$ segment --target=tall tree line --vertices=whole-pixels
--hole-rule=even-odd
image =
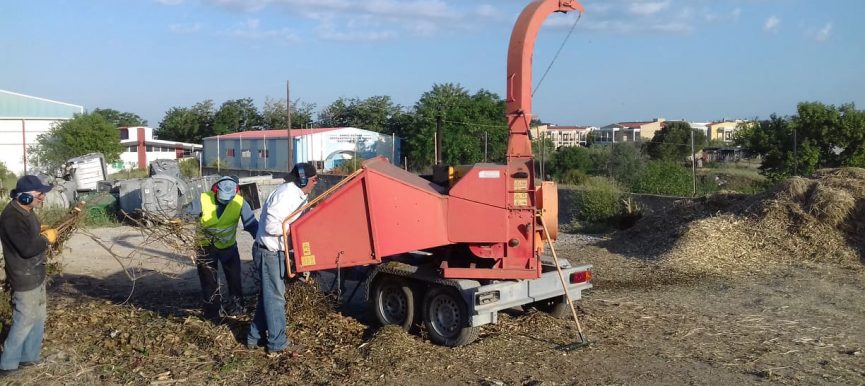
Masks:
[[[411,167],[417,170],[427,168],[434,161],[434,135],[437,121],[443,123],[444,161],[450,164],[465,164],[486,161],[503,161],[507,138],[507,129],[504,115],[505,101],[492,92],[481,90],[473,94],[458,84],[434,84],[432,89],[424,93],[412,107],[398,105],[388,96],[373,96],[365,98],[339,98],[316,113],[317,105],[299,100],[291,102],[291,128],[326,127],[354,127],[387,134],[394,134],[403,139],[402,152],[408,159]],[[189,107],[173,107],[167,111],[155,132],[160,139],[198,143],[205,137],[258,129],[281,129],[287,127],[286,100],[266,99],[260,112],[251,98],[224,101],[217,110],[212,100],[206,100]]]

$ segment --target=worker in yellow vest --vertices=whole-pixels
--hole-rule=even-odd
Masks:
[[[239,193],[239,179],[233,176],[221,177],[212,187],[210,191],[202,193],[198,200],[194,200],[187,212],[187,216],[197,216],[201,227],[199,243],[200,249],[196,264],[202,290],[203,312],[205,318],[217,323],[226,315],[240,315],[243,311],[243,302],[241,276],[241,263],[236,240],[238,220],[242,221],[243,227],[254,239],[258,228],[258,223],[250,206]],[[218,276],[218,267],[221,263],[225,275],[229,297],[228,306],[223,308]]]

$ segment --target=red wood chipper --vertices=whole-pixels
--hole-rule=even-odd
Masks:
[[[465,345],[477,339],[480,325],[497,322],[497,311],[517,306],[531,305],[560,316],[571,315],[563,287],[567,287],[570,299],[580,299],[582,290],[590,288],[591,266],[543,258],[544,242],[554,240],[557,232],[557,191],[554,182],[536,183],[529,128],[531,117],[531,66],[534,43],[543,21],[554,12],[583,11],[578,1],[538,0],[529,4],[519,17],[512,32],[508,54],[506,110],[509,129],[506,165],[482,164],[453,167],[437,167],[432,178],[426,179],[393,166],[384,157],[365,161],[362,168],[323,195],[316,206],[287,229],[294,250],[291,274],[363,266],[375,266],[365,280],[369,305],[380,324],[396,324],[408,329],[421,320],[433,341],[448,346]]]

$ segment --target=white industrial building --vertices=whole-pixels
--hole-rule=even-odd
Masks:
[[[386,157],[399,166],[401,160],[400,139],[391,135],[350,127],[336,128],[292,129],[291,136],[294,156],[292,162],[311,162],[319,170],[327,171],[352,160],[362,160],[380,156]],[[201,161],[205,167],[216,167],[239,170],[256,171],[285,171],[288,167],[288,134],[286,129],[273,130],[247,131],[205,138],[203,142],[204,149]]]
[[[28,147],[36,143],[37,137],[41,134],[49,132],[53,125],[73,118],[75,114],[80,114],[84,112],[83,106],[26,95],[0,89],[0,159],[10,171],[20,175],[25,174],[30,171],[34,165],[30,164],[27,153]]]
[[[137,169],[145,170],[151,161],[159,159],[179,159],[191,157],[199,158],[202,150],[202,145],[196,144],[155,139],[153,133],[154,129],[149,127],[121,127],[120,132],[121,149],[120,160],[109,165],[109,174],[124,170]]]

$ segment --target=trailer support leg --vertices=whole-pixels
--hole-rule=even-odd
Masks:
[[[564,298],[570,308],[572,316],[577,327],[580,341],[576,345],[576,347],[582,347],[586,346],[590,343],[584,335],[572,301],[571,300],[566,283],[555,248],[550,237],[546,224],[542,216],[538,215],[548,244],[551,250],[556,268],[563,288]]]

